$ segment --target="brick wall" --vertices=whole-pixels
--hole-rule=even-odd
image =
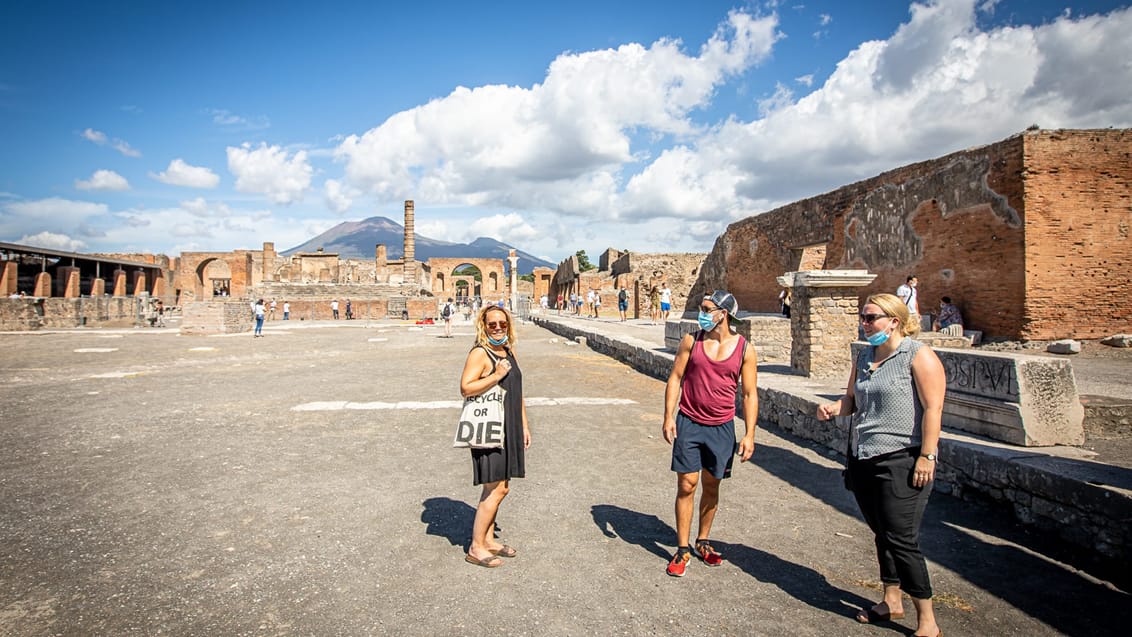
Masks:
[[[991,338],[1048,339],[1072,336],[1091,338],[1129,330],[1132,325],[1132,300],[1126,283],[1132,276],[1129,245],[1132,130],[1093,130],[1089,131],[1031,131],[985,146],[898,168],[872,178],[736,222],[721,235],[706,260],[697,287],[726,287],[734,293],[743,309],[770,313],[778,308],[776,276],[802,267],[803,261],[825,246],[824,269],[861,268],[878,276],[862,293],[894,292],[910,273],[918,275],[921,313],[935,312],[941,296],[950,295],[964,313],[965,325]],[[1071,312],[1077,320],[1065,320]]]

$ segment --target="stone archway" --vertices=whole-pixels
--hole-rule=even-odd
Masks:
[[[225,253],[182,253],[175,277],[175,287],[182,289],[183,301],[209,301],[213,299],[215,291],[226,291],[229,297],[242,298],[246,293],[251,282],[252,260],[250,253],[245,252]]]
[[[429,258],[428,265],[431,286],[430,291],[437,297],[457,296],[456,282],[467,278],[455,272],[473,266],[479,273],[476,284],[478,288],[471,295],[481,297],[500,294],[502,290],[501,282],[505,280],[503,259],[469,258]]]

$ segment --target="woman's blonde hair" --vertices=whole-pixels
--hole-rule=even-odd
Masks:
[[[920,325],[916,322],[911,321],[908,308],[900,298],[894,295],[886,293],[871,294],[862,306],[870,304],[876,305],[888,316],[899,320],[901,332],[905,336],[914,336],[920,332]]]
[[[513,347],[516,341],[515,326],[509,311],[496,305],[486,305],[478,314],[475,322],[476,336],[476,346],[490,346],[486,326],[488,313],[493,312],[502,313],[507,322],[507,347]]]

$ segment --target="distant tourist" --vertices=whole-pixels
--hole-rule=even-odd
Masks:
[[[289,302],[285,301],[283,303],[283,320],[289,320],[290,310],[290,306]]]
[[[938,318],[934,321],[933,330],[938,331],[957,332],[962,336],[963,326],[962,317],[959,308],[952,303],[950,296],[942,296],[940,304],[940,310]]]
[[[332,317],[335,321],[339,319],[339,303],[337,299],[334,299],[331,304]]]
[[[911,315],[911,320],[918,322],[920,313],[918,306],[918,279],[914,274],[908,276],[905,284],[899,286],[896,292],[896,296],[906,305]]]
[[[846,485],[854,494],[862,515],[873,532],[884,598],[875,605],[860,610],[855,617],[860,623],[877,623],[904,618],[902,591],[910,597],[918,616],[917,635],[940,635],[932,604],[933,593],[924,557],[919,546],[920,525],[933,487],[946,385],[944,368],[934,350],[911,337],[921,330],[903,299],[889,294],[870,295],[861,310],[860,319],[869,346],[861,351],[850,374],[846,392],[840,400],[818,406],[817,419],[825,421],[838,416],[853,416],[847,452]]]
[[[444,338],[452,338],[451,328],[452,324],[452,317],[456,310],[453,304],[453,298],[449,297],[440,312],[440,316],[443,320],[445,329]]]
[[[525,452],[532,442],[523,396],[522,375],[513,351],[515,332],[510,313],[504,309],[489,305],[477,317],[475,325],[476,335],[473,347],[467,356],[460,382],[461,395],[465,397],[481,395],[497,386],[507,391],[504,400],[504,448],[472,449],[473,483],[482,487],[473,522],[471,542],[465,560],[471,564],[491,568],[501,566],[504,558],[513,558],[518,553],[515,549],[495,539],[497,511],[508,492],[510,479],[525,477]]]
[[[787,287],[782,290],[779,295],[779,298],[781,306],[781,314],[789,319],[791,315],[792,289]]]
[[[275,320],[275,313],[277,305],[275,299],[271,299],[268,306],[268,320]]]
[[[626,288],[622,287],[618,293],[618,308],[620,319],[623,322],[627,320],[627,312],[629,295]]]
[[[667,322],[671,308],[672,292],[668,286],[667,282],[664,282],[660,291],[661,322]]]
[[[709,540],[718,505],[720,482],[730,476],[735,454],[745,463],[753,454],[758,408],[757,379],[757,356],[754,348],[733,326],[738,320],[735,296],[721,289],[702,299],[698,318],[700,330],[681,339],[666,389],[662,436],[672,447],[671,470],[677,474],[676,517],[677,550],[666,568],[669,576],[682,577],[691,558],[695,555],[708,566],[719,566],[723,559]],[[746,431],[737,445],[735,437],[736,401],[740,386]],[[700,484],[699,523],[695,543],[691,543],[691,526],[697,488]]]
[[[660,303],[661,295],[659,286],[653,286],[650,291],[650,308],[651,324],[655,325],[660,320]]]
[[[595,319],[599,317],[601,305],[601,295],[600,290],[594,290],[593,312],[593,316]]]
[[[262,329],[265,317],[265,307],[263,299],[258,299],[253,305],[253,311],[255,319],[255,324],[254,337],[262,337]]]
[[[351,301],[348,297],[346,300],[345,311],[346,320],[351,320],[354,318],[352,309],[352,305]]]
[[[586,299],[586,306],[588,311],[588,315],[593,316],[597,316],[594,313],[594,301],[595,293],[593,289],[591,289],[587,292]]]

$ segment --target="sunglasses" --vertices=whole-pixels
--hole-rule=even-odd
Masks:
[[[885,318],[889,316],[885,314],[860,314],[859,317],[861,322],[867,324],[871,324],[881,318]]]
[[[505,321],[499,322],[486,322],[485,324],[487,328],[492,329],[507,329],[509,324],[509,323]]]
[[[701,306],[700,309],[703,312],[707,313],[711,313],[717,311],[718,311],[723,308],[715,307]]]

